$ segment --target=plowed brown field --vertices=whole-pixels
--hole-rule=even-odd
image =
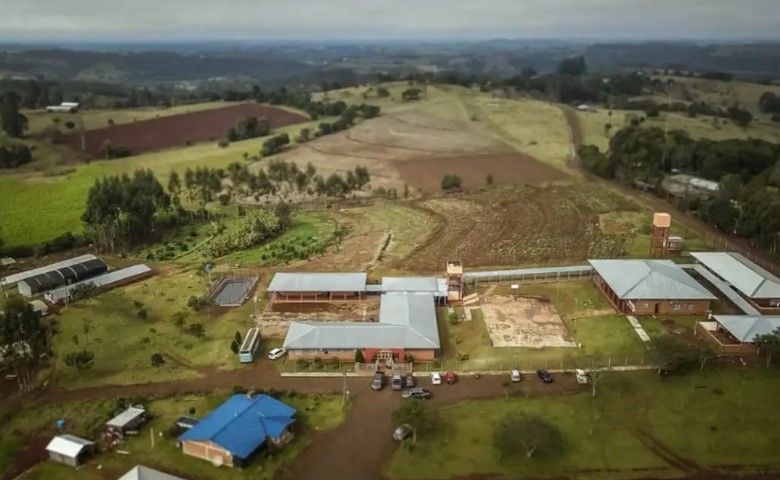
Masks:
[[[534,264],[560,264],[585,261],[593,252],[604,251],[605,239],[598,222],[598,214],[607,211],[631,210],[638,207],[605,192],[592,191],[569,187],[529,187],[506,189],[497,193],[491,193],[453,196],[423,201],[419,206],[438,219],[439,223],[425,242],[416,248],[403,262],[403,267],[412,271],[434,271],[448,260],[460,260],[471,267]]]
[[[243,103],[232,106],[158,118],[92,130],[85,132],[85,151],[95,157],[100,157],[100,150],[105,141],[128,147],[133,155],[167,148],[184,146],[189,142],[196,142],[214,140],[224,137],[228,129],[244,118],[252,116],[266,119],[275,128],[304,122],[309,120],[302,115],[278,108],[254,103]],[[81,150],[81,133],[68,135],[68,143],[76,150]]]
[[[571,178],[562,171],[548,165],[528,156],[519,154],[477,154],[470,155],[446,157],[423,158],[412,161],[398,162],[394,165],[406,183],[427,193],[435,193],[441,191],[441,178],[448,173],[461,177],[463,188],[470,189],[486,185],[487,174],[491,175],[495,184],[537,184]]]

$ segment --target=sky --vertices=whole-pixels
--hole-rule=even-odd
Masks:
[[[82,41],[240,40],[368,40],[398,39],[471,40],[492,38],[673,39],[780,39],[780,7],[777,0],[66,0],[0,0],[0,38],[22,41],[49,40]]]

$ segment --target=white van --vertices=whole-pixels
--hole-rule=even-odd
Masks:
[[[580,369],[576,369],[575,372],[576,377],[578,384],[587,384],[589,380],[587,374],[584,370]]]

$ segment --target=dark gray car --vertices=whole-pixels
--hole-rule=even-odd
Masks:
[[[404,387],[407,388],[413,388],[417,385],[416,384],[414,377],[410,374],[405,377]]]

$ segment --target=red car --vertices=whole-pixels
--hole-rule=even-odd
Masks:
[[[457,377],[455,373],[451,371],[450,371],[446,373],[446,383],[448,384],[452,384],[456,383],[457,379]]]

